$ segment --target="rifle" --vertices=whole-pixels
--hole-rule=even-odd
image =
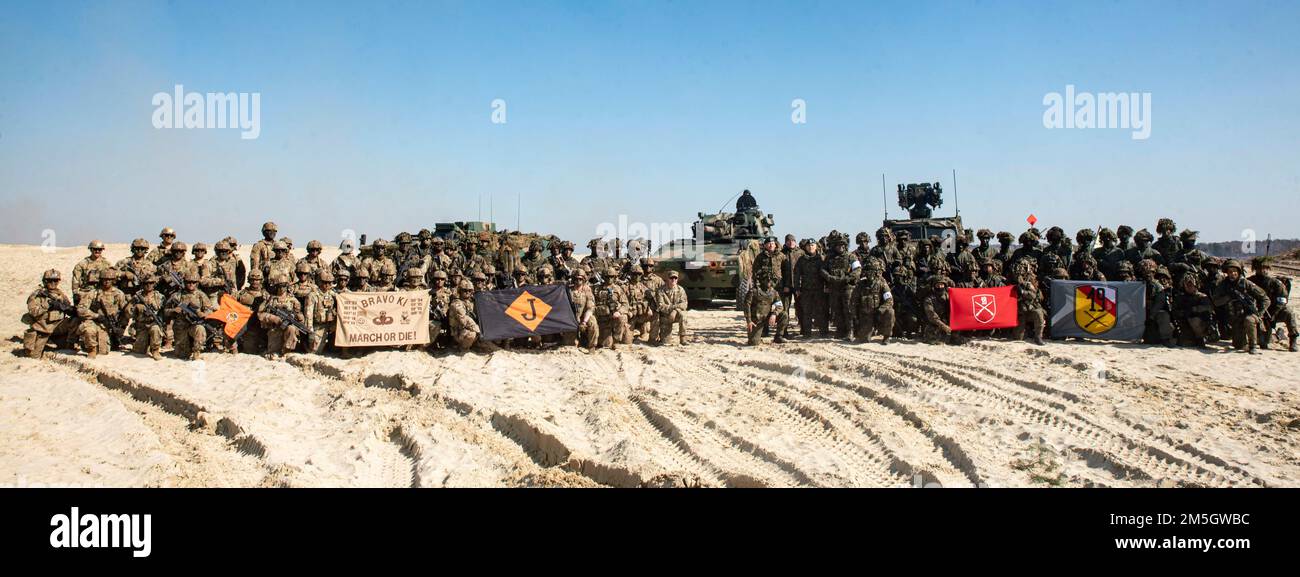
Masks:
[[[176,271],[170,269],[166,271],[168,275],[167,279],[169,287],[172,287],[172,295],[180,291],[184,290],[184,281]]]
[[[161,329],[165,330],[166,325],[161,315],[158,310],[144,300],[140,293],[138,292],[133,295],[132,300],[134,302],[141,305],[146,314],[150,315],[156,325]]]
[[[293,314],[281,307],[268,307],[268,312],[278,317],[282,320],[280,327],[284,328],[291,325],[298,329],[303,335],[309,335],[313,332],[294,317]]]
[[[119,324],[115,315],[110,315],[105,313],[100,316],[103,321],[109,335],[109,340],[110,350],[116,350],[121,346],[123,335],[123,329]]]
[[[76,307],[69,301],[57,298],[47,290],[43,289],[40,294],[46,298],[49,302],[48,309],[60,312],[68,316],[77,316]]]

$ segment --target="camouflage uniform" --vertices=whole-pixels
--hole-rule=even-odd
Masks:
[[[114,350],[112,345],[122,346],[120,340],[125,333],[125,329],[129,320],[126,295],[112,284],[117,280],[117,270],[109,268],[98,274],[101,285],[97,288],[89,285],[84,291],[78,302],[77,314],[80,319],[77,332],[83,349],[91,357]]]
[[[1138,265],[1138,278],[1145,283],[1146,309],[1147,318],[1143,341],[1150,344],[1173,346],[1173,331],[1171,294],[1168,289],[1169,275],[1167,269],[1158,265],[1151,259],[1145,259]],[[1163,272],[1163,278],[1157,275]]]
[[[312,330],[307,341],[307,353],[323,354],[332,343],[337,317],[337,308],[336,293],[332,286],[334,279],[332,274],[327,270],[321,270],[317,279],[318,287],[309,294],[304,315],[307,327]]]
[[[460,351],[465,351],[476,345],[488,347],[489,343],[481,342],[482,332],[477,321],[473,302],[474,288],[473,284],[467,280],[462,280],[457,289],[457,297],[450,302],[448,317],[451,337]]]
[[[1177,289],[1173,291],[1171,306],[1173,319],[1178,331],[1179,344],[1202,347],[1209,341],[1209,330],[1213,325],[1213,305],[1210,298],[1201,291],[1197,276],[1192,273],[1184,273],[1179,282]]]
[[[893,331],[894,315],[892,292],[889,285],[883,276],[883,263],[873,257],[868,257],[863,267],[864,271],[854,290],[852,301],[856,313],[855,324],[855,341],[866,342],[874,331],[882,336],[881,344],[887,344]]]
[[[950,310],[948,293],[946,288],[952,284],[945,276],[932,276],[926,294],[921,304],[921,310],[924,321],[921,333],[923,341],[933,344],[943,343],[956,344],[961,344],[964,340],[950,329],[949,321]]]
[[[837,338],[848,339],[853,335],[853,318],[852,293],[858,279],[860,267],[852,254],[847,251],[847,238],[838,235],[828,240],[831,252],[822,265],[821,275],[830,303],[830,318],[835,324]]]
[[[599,346],[614,349],[619,338],[627,329],[627,320],[630,307],[628,296],[624,288],[615,280],[618,276],[618,270],[611,266],[605,270],[605,284],[593,290],[596,302],[595,313],[599,329]]]
[[[174,351],[179,358],[199,359],[208,339],[208,328],[201,318],[216,308],[206,294],[198,289],[199,275],[197,271],[190,270],[185,277],[185,288],[170,301],[171,305],[167,312],[173,320],[175,341]],[[183,309],[187,306],[191,309],[192,315]]]
[[[313,281],[317,279],[321,271],[329,269],[329,265],[322,259],[320,255],[323,249],[322,243],[316,240],[311,240],[307,246],[308,255],[298,260],[296,264],[307,264]]]
[[[809,239],[804,242],[804,250],[795,265],[793,273],[794,288],[796,295],[796,302],[799,309],[797,314],[801,336],[808,338],[812,336],[813,327],[816,326],[822,337],[828,336],[828,318],[822,314],[827,298],[825,286],[821,273],[825,258],[818,250],[815,243]]]
[[[1042,339],[1046,318],[1046,314],[1043,307],[1045,296],[1038,285],[1032,267],[1022,263],[1016,272],[1015,292],[1017,300],[1018,314],[1018,324],[1012,332],[1012,338],[1018,341],[1024,339],[1027,333],[1032,342],[1040,346],[1044,344]]]
[[[669,344],[674,326],[678,329],[679,344],[688,344],[686,312],[688,308],[688,298],[684,288],[676,284],[670,286],[666,283],[655,291],[654,295],[658,318],[658,328],[659,332],[655,340],[657,344]],[[670,278],[676,279],[680,276],[676,270],[668,273]]]
[[[977,258],[969,249],[968,238],[964,235],[958,235],[955,240],[955,251],[946,258],[951,278],[956,286],[968,288],[974,286],[974,279],[979,271],[979,263]]]
[[[299,322],[305,321],[301,303],[289,290],[289,278],[280,272],[275,276],[269,277],[270,294],[264,298],[257,312],[256,318],[267,334],[266,357],[273,358],[293,351],[297,348],[300,335],[297,327],[272,312],[272,310],[279,310],[287,314]]]
[[[233,297],[239,291],[238,274],[238,265],[242,262],[232,255],[230,247],[224,240],[216,244],[215,249],[217,256],[209,262],[208,273],[199,284],[214,302],[219,302],[220,294],[228,294]]]
[[[587,283],[588,272],[580,268],[573,269],[572,278],[573,284],[569,291],[570,300],[578,327],[577,331],[566,332],[562,334],[562,343],[566,345],[578,345],[584,340],[587,344],[588,350],[593,350],[599,345],[598,322],[594,317],[596,304],[594,293]]]
[[[1245,347],[1249,353],[1256,354],[1260,324],[1260,311],[1266,310],[1270,304],[1267,293],[1258,286],[1245,278],[1243,269],[1240,263],[1234,260],[1228,260],[1222,267],[1225,272],[1235,268],[1238,277],[1225,276],[1218,284],[1212,298],[1215,305],[1224,307],[1226,315],[1231,327],[1234,348],[1240,350]]]
[[[1292,352],[1297,352],[1297,330],[1294,312],[1288,307],[1290,283],[1268,273],[1272,270],[1269,257],[1257,257],[1251,264],[1256,273],[1247,279],[1263,290],[1268,298],[1268,306],[1262,312],[1260,322],[1260,347],[1268,349],[1273,337],[1273,327],[1280,322],[1286,327],[1289,341],[1288,349]]]
[[[156,265],[168,258],[171,253],[172,245],[176,237],[175,231],[169,227],[165,227],[159,232],[160,243],[148,252],[146,258]]]
[[[1091,252],[1093,257],[1097,262],[1099,271],[1108,278],[1112,279],[1119,278],[1119,264],[1126,261],[1125,251],[1117,246],[1118,239],[1112,230],[1104,228],[1098,233],[1102,244]]]
[[[141,277],[142,288],[132,296],[128,303],[128,315],[134,319],[135,337],[133,352],[137,354],[147,354],[155,360],[160,360],[166,322],[163,318],[163,295],[156,291],[153,283],[145,282],[150,277]]]
[[[274,258],[275,235],[279,228],[272,222],[266,222],[262,228],[263,238],[254,243],[250,250],[250,268],[253,270],[263,270],[264,277],[266,273],[265,264]]]
[[[144,238],[137,238],[131,244],[132,255],[119,261],[114,267],[119,273],[118,285],[126,294],[133,294],[141,288],[145,278],[153,276],[157,269],[155,263],[146,256],[150,246]]]
[[[259,269],[253,269],[249,276],[249,285],[236,294],[235,299],[255,313],[260,310],[263,302],[269,296],[263,285],[264,276]],[[249,321],[237,345],[238,351],[254,354],[263,354],[266,350],[267,334],[261,323]]]
[[[430,290],[430,319],[429,327],[430,348],[440,348],[439,338],[448,327],[448,316],[451,300],[455,298],[452,290],[446,286],[448,279],[447,271],[437,270],[430,273],[432,286]]]
[[[57,270],[50,269],[43,274],[42,285],[27,297],[27,313],[23,315],[22,320],[28,327],[23,336],[23,347],[27,355],[32,358],[42,358],[47,344],[52,337],[56,339],[56,346],[64,345],[63,340],[75,333],[77,323],[76,310],[71,301],[57,286],[62,276]]]
[[[1125,258],[1136,267],[1144,260],[1150,259],[1159,264],[1166,264],[1161,254],[1150,246],[1153,237],[1146,229],[1142,229],[1135,234],[1134,239],[1136,245],[1126,251]]]
[[[653,341],[658,332],[658,317],[656,309],[654,288],[643,277],[642,273],[636,266],[629,271],[630,278],[626,287],[629,295],[629,331],[623,342],[630,345],[633,341],[633,331],[644,344]]]
[[[111,264],[102,255],[104,248],[104,244],[97,240],[89,243],[88,249],[93,253],[77,263],[74,267],[71,279],[71,289],[74,296],[83,290],[88,288],[93,289],[95,283],[88,280],[92,274],[97,275],[110,268]]]
[[[294,278],[296,270],[296,263],[292,256],[287,244],[282,241],[276,241],[273,245],[273,251],[274,257],[261,263],[261,268],[264,278],[268,279],[275,275],[282,275],[287,278]]]
[[[772,279],[765,273],[756,272],[755,285],[747,294],[743,306],[744,314],[747,325],[748,344],[752,346],[760,344],[763,330],[770,326],[774,328],[773,335],[773,343],[783,343],[788,321],[788,316],[778,292],[773,286]],[[845,253],[846,258],[854,258],[851,253]]]
[[[1160,264],[1168,265],[1173,263],[1178,255],[1183,251],[1182,244],[1180,238],[1176,233],[1176,225],[1173,220],[1166,218],[1162,218],[1158,220],[1157,229],[1157,233],[1161,236],[1151,247],[1161,255]]]
[[[330,263],[330,270],[333,275],[337,279],[342,271],[346,271],[350,283],[349,288],[355,289],[359,289],[359,279],[356,275],[361,264],[360,260],[353,252],[355,248],[351,240],[345,240],[341,246],[341,253]]]

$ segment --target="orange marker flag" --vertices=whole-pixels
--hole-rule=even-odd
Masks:
[[[224,322],[224,333],[231,339],[238,338],[253,315],[251,309],[244,305],[234,298],[227,294],[221,294],[219,308],[213,312],[208,314],[205,318]]]

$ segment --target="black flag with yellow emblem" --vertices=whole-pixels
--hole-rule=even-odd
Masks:
[[[521,337],[547,335],[577,330],[577,323],[571,306],[567,287],[563,285],[526,285],[522,287],[481,292],[475,294],[475,305],[483,339],[488,341]]]

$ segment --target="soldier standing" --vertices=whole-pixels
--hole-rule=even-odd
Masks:
[[[151,277],[156,270],[156,265],[147,256],[149,249],[149,244],[144,238],[137,238],[131,244],[131,256],[123,259],[114,266],[119,272],[119,288],[129,295],[134,293],[141,289],[144,283],[144,278]]]
[[[627,287],[630,307],[629,316],[629,332],[624,340],[624,344],[632,344],[634,337],[647,344],[653,341],[657,333],[657,315],[655,297],[655,289],[644,280],[642,272],[639,267],[630,267]]]
[[[360,261],[354,253],[355,247],[352,240],[348,239],[342,242],[340,246],[341,252],[330,265],[330,269],[336,279],[342,276],[346,276],[350,281],[355,280],[358,269],[360,265]],[[349,288],[358,289],[359,285],[353,284]],[[347,275],[341,275],[341,271],[346,271]]]
[[[261,230],[263,238],[254,243],[250,251],[250,268],[253,270],[262,270],[264,276],[266,272],[265,263],[274,258],[274,247],[276,242],[275,237],[279,227],[273,222],[265,222]]]
[[[1098,264],[1099,271],[1108,278],[1118,278],[1120,264],[1126,261],[1125,251],[1118,247],[1118,239],[1114,232],[1107,228],[1102,228],[1098,234],[1101,241],[1101,246],[1093,250],[1092,255]]]
[[[1125,225],[1121,225],[1116,229],[1117,237],[1117,247],[1126,253],[1132,248],[1130,242],[1134,235],[1134,232],[1131,226]]]
[[[991,246],[991,240],[994,236],[993,232],[985,227],[977,231],[976,235],[979,242],[978,246],[972,251],[982,271],[984,263],[994,259],[998,253],[998,248]]]
[[[23,336],[23,346],[28,358],[43,358],[45,347],[52,337],[56,339],[56,346],[63,345],[62,340],[75,333],[78,320],[76,308],[71,301],[59,288],[61,276],[57,270],[49,269],[42,276],[42,286],[29,295],[27,301],[27,311],[22,320],[28,327]]]
[[[579,330],[562,333],[561,340],[564,345],[580,345],[585,340],[588,351],[593,351],[598,345],[598,330],[597,321],[594,317],[595,311],[595,297],[590,287],[587,283],[588,275],[585,269],[575,267],[571,274],[570,301]]]
[[[177,235],[173,229],[169,227],[165,227],[159,232],[160,243],[149,252],[147,258],[156,265],[168,258],[171,253],[172,244],[175,240]]]
[[[321,242],[317,240],[311,240],[307,245],[307,255],[298,261],[298,263],[306,263],[309,267],[312,279],[315,280],[321,271],[328,270],[328,266],[321,257],[323,246]]]
[[[268,279],[275,275],[282,275],[286,278],[292,278],[295,273],[295,263],[290,251],[288,245],[281,240],[276,240],[272,245],[273,258],[261,261],[260,265],[264,278]]]
[[[893,331],[894,315],[892,292],[883,275],[883,262],[873,257],[868,257],[863,266],[863,274],[854,290],[852,302],[856,311],[855,326],[855,340],[860,343],[867,341],[874,331],[882,336],[881,345],[887,345]]]
[[[837,233],[828,238],[830,252],[823,264],[821,275],[830,304],[830,318],[835,324],[837,338],[848,340],[853,337],[853,322],[852,293],[858,279],[860,266],[856,259],[847,249],[848,237]]]
[[[1297,330],[1294,313],[1288,306],[1290,287],[1290,279],[1285,281],[1271,274],[1271,257],[1257,257],[1252,260],[1253,274],[1248,280],[1263,290],[1269,300],[1266,308],[1261,308],[1260,333],[1260,348],[1268,349],[1273,337],[1273,327],[1280,322],[1286,327],[1289,340],[1288,351],[1297,352]]]
[[[784,342],[788,317],[779,294],[773,286],[772,278],[765,272],[756,271],[755,285],[747,294],[743,305],[749,345],[754,346],[760,344],[762,335],[765,329],[772,328],[773,342],[779,344]],[[853,258],[850,254],[845,256]]]
[[[307,326],[313,332],[308,336],[307,347],[307,352],[317,354],[324,354],[327,348],[332,344],[337,315],[336,294],[333,287],[335,277],[326,269],[321,269],[316,279],[317,289],[308,296],[308,306],[304,315]]]
[[[1173,263],[1178,255],[1183,252],[1183,248],[1180,238],[1177,234],[1176,225],[1172,219],[1166,218],[1160,218],[1157,224],[1157,233],[1161,237],[1154,243],[1153,248],[1161,254],[1160,264],[1167,265]]]
[[[75,265],[72,274],[71,284],[74,297],[83,290],[95,288],[95,283],[88,281],[92,273],[97,275],[112,266],[103,256],[105,248],[104,243],[98,240],[93,240],[88,245],[89,255]]]
[[[1160,253],[1150,246],[1153,236],[1146,229],[1142,229],[1135,234],[1134,238],[1135,246],[1126,251],[1126,259],[1136,267],[1144,260],[1150,259],[1158,265],[1166,264],[1163,257]]]
[[[969,249],[968,238],[963,234],[958,234],[955,240],[955,251],[947,257],[947,261],[953,282],[959,287],[964,287],[968,288],[974,286],[974,279],[979,271],[978,259]]]
[[[611,266],[605,270],[605,282],[599,287],[594,290],[595,302],[595,311],[599,332],[599,346],[616,350],[618,341],[627,330],[627,319],[629,311],[629,300],[624,288],[617,282],[619,272],[615,267]]]
[[[429,336],[430,340],[429,349],[434,350],[440,348],[439,339],[442,334],[448,327],[448,314],[451,301],[454,297],[453,293],[446,285],[448,278],[446,270],[435,270],[431,273],[432,285],[430,289],[430,309]]]
[[[1018,314],[1018,323],[1012,334],[1012,338],[1018,341],[1023,340],[1027,334],[1033,343],[1040,346],[1044,345],[1043,334],[1046,318],[1043,306],[1045,300],[1044,295],[1038,284],[1033,265],[1026,261],[1018,265],[1015,274],[1015,293],[1017,298]]]
[[[238,265],[242,262],[233,256],[233,251],[225,240],[216,243],[215,249],[216,256],[209,263],[207,275],[201,283],[204,290],[214,302],[219,303],[220,295],[227,294],[233,297],[238,291]]]

